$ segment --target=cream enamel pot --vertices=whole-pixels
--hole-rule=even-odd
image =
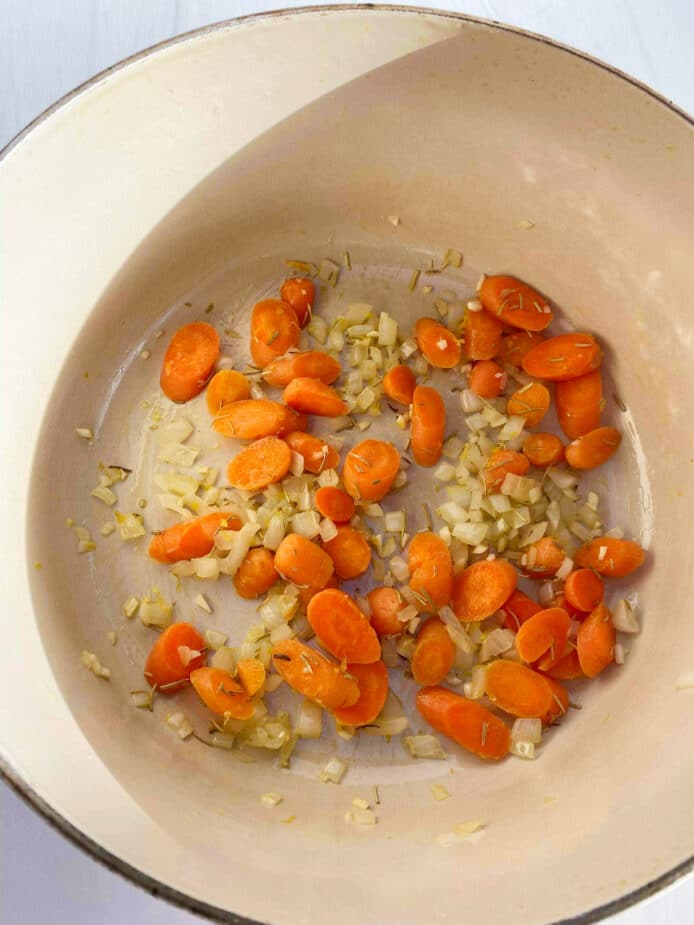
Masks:
[[[4,653],[0,685],[0,757],[8,779],[68,836],[138,883],[190,908],[232,922],[310,923],[327,914],[335,924],[445,922],[459,915],[484,923],[592,922],[647,895],[689,871],[694,853],[692,695],[675,690],[676,678],[694,668],[689,507],[693,498],[694,316],[688,295],[693,232],[694,138],[691,119],[645,88],[599,63],[534,35],[452,14],[349,6],[280,13],[222,24],[161,45],[99,76],[44,115],[6,150],[0,162],[0,267],[4,561]],[[143,444],[139,398],[156,384],[156,354],[148,365],[139,355],[156,330],[174,326],[191,294],[234,308],[277,284],[284,256],[326,257],[349,249],[355,266],[391,268],[379,276],[384,299],[407,315],[393,282],[398,270],[452,246],[464,252],[466,274],[503,268],[535,283],[575,321],[601,336],[626,412],[620,419],[627,438],[611,489],[615,519],[650,548],[649,563],[636,580],[643,626],[623,670],[614,670],[587,689],[577,712],[534,763],[510,760],[492,768],[451,748],[452,775],[382,743],[362,746],[341,786],[319,784],[315,767],[332,749],[330,741],[287,773],[175,739],[162,716],[132,709],[127,692],[138,684],[149,632],[121,616],[122,601],[156,574],[97,533],[105,513],[89,495],[98,463],[136,463]],[[351,798],[379,785],[379,824],[365,832],[343,822]],[[435,836],[468,818],[485,822],[483,838],[444,850]],[[79,556],[65,517],[88,522],[99,544],[92,556]],[[78,663],[81,650],[97,651],[113,671],[111,683],[99,682]],[[231,608],[217,613],[218,626],[243,626],[248,616]],[[445,776],[452,799],[434,804],[430,783]],[[258,797],[270,789],[283,793],[282,808],[268,812]],[[86,423],[96,431],[93,447],[78,439],[73,429]],[[364,268],[354,285],[367,293],[370,274]],[[105,634],[117,628],[119,644],[109,649]]]

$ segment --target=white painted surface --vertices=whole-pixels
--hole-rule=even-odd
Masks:
[[[151,44],[205,24],[270,8],[268,0],[73,0],[0,0],[0,147],[55,100],[98,71]],[[0,924],[37,923],[44,925],[79,925],[86,922],[181,925],[202,920],[154,899],[84,856],[27,808],[3,785],[0,789]],[[689,53],[694,39],[694,6],[687,0],[671,0],[666,4],[655,4],[648,0],[583,0],[579,7],[570,0],[448,0],[449,7],[539,32],[588,52],[642,80],[691,113],[694,109],[694,74]],[[691,922],[694,903],[694,877],[653,900],[613,918],[610,925],[665,925]],[[310,4],[278,0],[275,5],[294,7]],[[417,5],[434,7],[441,5],[421,0]]]

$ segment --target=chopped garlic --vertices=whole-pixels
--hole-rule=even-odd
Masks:
[[[115,519],[119,527],[121,538],[125,541],[137,539],[145,535],[145,530],[143,524],[142,515],[134,513],[122,514],[116,511],[115,514]]]
[[[450,793],[448,791],[443,785],[435,783],[431,788],[433,797],[437,801],[442,801],[450,797]]]
[[[117,635],[116,631],[110,631],[107,635],[107,637],[111,645],[115,646],[117,642]]]
[[[114,523],[109,521],[105,523],[101,526],[99,530],[100,534],[104,537],[108,537],[115,531],[116,527]]]
[[[131,596],[124,602],[123,607],[123,611],[127,618],[133,618],[137,612],[140,602],[138,598],[134,596]]]
[[[370,809],[364,809],[354,808],[346,813],[345,820],[347,823],[359,825],[375,825],[377,821],[377,818],[374,812]]]
[[[207,599],[202,593],[198,593],[194,599],[194,603],[202,610],[209,614],[212,614],[212,609]]]
[[[270,808],[273,808],[281,803],[283,799],[281,795],[275,792],[269,792],[262,795],[260,799],[261,799],[262,804]]]
[[[175,729],[180,739],[184,740],[193,734],[194,730],[192,725],[186,717],[184,713],[180,712],[176,712],[167,716],[166,722],[171,728]]]
[[[87,440],[90,444],[94,439],[94,434],[90,427],[77,427],[74,432],[81,438]]]
[[[320,780],[324,782],[332,782],[339,785],[347,770],[347,763],[336,757],[332,757],[325,766],[319,773]]]
[[[81,656],[81,663],[97,677],[106,680],[110,680],[111,673],[109,669],[103,666],[97,656],[93,653],[83,649]]]

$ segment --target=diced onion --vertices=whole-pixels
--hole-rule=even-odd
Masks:
[[[270,636],[270,640],[273,646],[277,645],[279,643],[287,640],[293,638],[295,634],[292,628],[286,623],[271,630]]]
[[[302,511],[291,518],[291,528],[293,532],[302,536],[308,539],[312,539],[320,533],[320,523],[318,515],[315,511]]]
[[[335,756],[331,758],[320,772],[318,777],[324,782],[331,782],[339,785],[347,770],[347,763]]]
[[[195,565],[195,574],[199,579],[215,580],[219,577],[220,571],[220,560],[210,556],[190,560]]]
[[[327,339],[328,329],[327,321],[323,318],[313,314],[307,327],[307,331],[315,340],[324,345]]]
[[[140,620],[144,625],[159,629],[165,629],[172,623],[173,610],[173,606],[164,600],[159,592],[153,589],[150,593],[150,596],[142,598],[139,607],[139,612]]]
[[[612,613],[612,621],[614,626],[617,631],[629,634],[636,634],[640,632],[640,628],[639,623],[633,608],[629,602],[624,599],[620,599],[613,608]]]
[[[176,712],[167,716],[167,723],[171,728],[175,729],[180,739],[185,739],[192,735],[194,730],[192,725],[186,717],[184,713],[180,712]]]
[[[368,808],[355,808],[348,811],[345,816],[346,822],[358,825],[376,825],[377,819],[373,811]]]
[[[433,735],[425,734],[426,735],[405,736],[404,743],[414,758],[446,759],[446,754],[437,738]]]
[[[328,518],[325,518],[320,521],[319,528],[320,537],[323,542],[328,542],[333,539],[338,535],[338,529],[334,522]]]
[[[469,389],[465,389],[460,392],[460,401],[463,411],[467,414],[473,414],[481,411],[484,406],[482,399]]]
[[[235,650],[231,647],[221,644],[217,648],[212,657],[211,662],[211,667],[223,670],[233,676],[236,674],[236,666],[237,662]]]
[[[535,745],[531,742],[517,740],[519,741],[512,741],[510,750],[512,754],[516,755],[518,757],[529,760],[533,760],[535,756]]]
[[[217,650],[226,645],[227,635],[219,631],[207,629],[205,632],[204,636],[207,647],[213,650]]]
[[[404,581],[408,580],[410,576],[407,563],[401,556],[393,556],[390,560],[389,565],[390,571],[395,579],[398,581]]]
[[[273,792],[269,792],[261,795],[261,802],[266,806],[272,808],[278,805],[282,801],[282,797],[280,794]]]
[[[299,604],[299,600],[297,596],[285,593],[269,595],[258,609],[259,616],[267,627],[271,629],[281,626],[290,621],[297,611]]]
[[[115,519],[118,524],[121,538],[126,541],[133,540],[145,535],[145,530],[143,524],[141,515],[133,513],[129,513],[124,515],[115,512]]]
[[[130,619],[134,617],[138,609],[140,602],[138,598],[134,596],[130,596],[123,604],[123,611],[126,617]]]
[[[81,661],[83,665],[97,677],[104,680],[110,680],[110,670],[101,664],[101,662],[95,654],[84,649],[81,655]]]
[[[301,738],[320,738],[322,731],[322,723],[323,709],[316,703],[308,698],[304,698],[301,703],[298,719],[295,729],[296,734]]]
[[[538,744],[542,741],[542,722],[540,718],[521,718],[515,720],[511,732],[511,738],[515,741],[521,741]]]

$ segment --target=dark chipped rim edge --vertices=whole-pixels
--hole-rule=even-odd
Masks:
[[[584,52],[539,34],[499,22],[452,11],[388,4],[335,4],[276,10],[234,18],[194,29],[148,47],[118,62],[79,85],[41,113],[0,150],[0,163],[38,127],[51,116],[81,94],[134,63],[179,43],[251,22],[290,16],[354,10],[432,16],[465,22],[519,35],[565,52],[605,71],[643,92],[694,128],[694,119],[686,112],[645,84],[622,71]],[[37,793],[0,755],[0,774],[19,797],[73,844],[111,871],[132,882],[152,895],[210,920],[232,925],[270,925],[228,911],[182,892],[150,876],[112,853],[74,826]],[[694,869],[694,854],[671,869],[621,897],[574,916],[555,921],[552,925],[589,925],[622,911],[675,883]]]

